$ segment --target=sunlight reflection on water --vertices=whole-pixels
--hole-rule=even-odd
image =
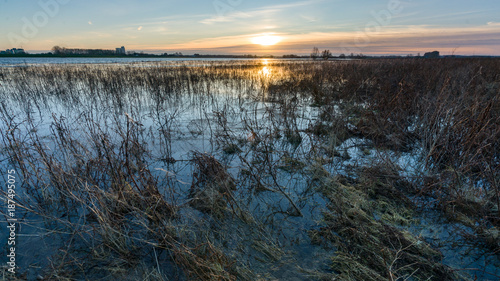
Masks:
[[[261,71],[260,70],[259,74],[265,76],[269,76],[271,73],[271,69],[266,66],[264,67],[263,67]]]
[[[262,65],[264,65],[264,66],[260,72],[259,70],[259,75],[265,76],[269,76],[271,73],[271,69],[267,66],[269,63],[270,62],[266,59],[263,59],[262,61]]]

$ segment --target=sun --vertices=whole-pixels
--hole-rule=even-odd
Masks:
[[[262,35],[252,38],[251,40],[253,44],[258,44],[263,46],[267,46],[274,45],[280,42],[281,40],[282,39],[278,36],[272,35]]]

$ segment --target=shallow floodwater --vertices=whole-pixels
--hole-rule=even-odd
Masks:
[[[146,149],[147,167],[159,181],[162,194],[168,195],[173,205],[186,206],[189,201],[189,190],[193,182],[193,166],[190,162],[194,151],[212,155],[227,167],[229,173],[241,182],[234,194],[243,209],[248,210],[260,226],[265,226],[265,235],[281,255],[279,259],[256,257],[263,254],[249,241],[255,230],[239,223],[219,225],[203,213],[188,207],[183,207],[181,213],[186,215],[178,226],[218,227],[228,233],[238,233],[232,242],[236,248],[227,247],[228,255],[242,257],[235,249],[248,249],[246,264],[251,264],[256,272],[270,278],[306,280],[310,277],[299,268],[328,273],[330,252],[319,246],[311,245],[307,231],[319,227],[322,213],[326,207],[325,199],[314,191],[314,184],[301,169],[313,163],[318,142],[307,130],[319,120],[319,108],[306,98],[284,103],[293,107],[293,111],[285,110],[284,105],[266,97],[270,90],[264,86],[271,74],[280,71],[267,60],[251,62],[258,65],[254,74],[263,84],[232,84],[224,80],[212,82],[192,82],[196,89],[186,85],[181,92],[163,94],[162,100],[155,100],[156,94],[147,85],[116,92],[120,97],[104,99],[97,92],[109,89],[93,88],[82,79],[66,89],[38,84],[39,80],[28,81],[27,88],[36,87],[40,92],[47,91],[47,97],[35,97],[22,101],[12,84],[3,83],[0,88],[4,96],[14,98],[4,101],[4,107],[9,108],[12,121],[20,124],[15,133],[29,141],[35,132],[40,141],[55,159],[74,165],[66,155],[58,150],[57,135],[61,125],[77,139],[82,147],[92,147],[92,141],[88,133],[90,121],[98,125],[108,136],[111,143],[120,143],[121,131],[132,125]],[[332,175],[347,174],[347,167],[369,165],[378,159],[390,159],[403,167],[402,175],[409,177],[422,173],[418,151],[413,153],[396,153],[372,149],[368,140],[360,138],[350,138],[336,145],[335,149],[343,156],[322,165]],[[29,211],[18,233],[24,243],[19,246],[19,267],[31,274],[36,271],[28,268],[47,265],[46,259],[66,244],[60,238],[69,238],[69,233],[52,233],[54,225]],[[125,71],[131,66],[140,68],[146,65],[160,68],[169,63],[197,65],[223,64],[235,60],[123,58],[76,59],[72,58],[0,58],[0,66],[28,66],[36,72],[36,65],[51,65],[40,70],[48,71],[53,64],[80,64],[84,67],[116,67]],[[486,267],[489,273],[500,274],[496,257],[475,260],[476,254],[462,262],[453,256],[461,251],[446,246],[445,263],[474,274],[480,274],[481,263],[494,264]],[[271,188],[256,192],[246,184],[254,179],[244,177],[254,167],[275,173],[276,178],[262,174],[262,183]],[[428,230],[416,226],[411,229],[429,240],[436,238]],[[2,154],[2,169],[9,168],[8,155]],[[442,229],[445,224],[437,221],[430,228]],[[297,206],[303,216],[291,215]],[[240,150],[236,153],[225,150],[235,146]],[[1,232],[0,241],[5,241],[7,233]],[[19,197],[30,196],[20,190]],[[56,93],[67,90],[63,96]],[[2,121],[2,131],[7,129]],[[296,135],[283,134],[290,131]],[[115,147],[117,154],[121,148]]]
[[[86,58],[64,57],[42,57],[38,58],[28,57],[0,57],[0,66],[16,66],[31,65],[54,64],[125,64],[147,62],[188,62],[192,63],[199,62],[218,62],[243,61],[253,61],[256,59],[238,58],[170,58],[138,57],[116,58]]]

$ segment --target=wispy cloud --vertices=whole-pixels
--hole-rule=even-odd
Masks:
[[[251,39],[260,34],[252,34],[204,38],[182,43],[169,45],[168,50],[212,50],[219,49],[239,53],[251,52],[256,53],[280,52],[285,53],[301,53],[309,51],[313,46],[329,49],[333,52],[361,52],[369,54],[410,53],[424,52],[433,49],[439,49],[445,52],[457,49],[457,55],[461,52],[470,53],[491,53],[500,43],[500,22],[486,25],[466,28],[445,28],[427,25],[401,26],[388,26],[381,32],[366,35],[368,40],[366,45],[358,46],[356,42],[363,41],[358,39],[359,34],[347,31],[325,32],[311,32],[299,34],[278,34],[282,39],[281,44],[264,48],[260,46],[251,44]],[[162,48],[158,44],[150,48]]]
[[[254,13],[256,12],[251,13],[235,12],[232,13],[224,16],[217,16],[205,19],[201,21],[200,22],[200,23],[210,25],[210,24],[226,22],[232,22],[241,19],[245,19],[252,18],[256,16],[261,13]]]
[[[208,18],[201,20],[200,23],[205,24],[210,24],[226,22],[233,22],[240,19],[257,18],[255,17],[269,16],[275,14],[279,12],[283,12],[287,9],[298,7],[306,6],[316,4],[325,0],[310,0],[308,1],[301,1],[292,3],[276,5],[272,5],[259,8],[244,12],[236,10],[236,8],[231,9],[226,15],[220,15],[212,16]]]
[[[299,16],[309,22],[316,22],[317,20],[317,18],[316,17],[312,17],[304,15],[301,15]]]

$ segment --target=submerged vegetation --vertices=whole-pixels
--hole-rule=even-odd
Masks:
[[[14,169],[19,177],[16,201],[20,219],[17,276],[12,276],[4,269],[2,278],[53,280],[375,280],[497,280],[500,276],[500,60],[492,59],[417,59],[322,61],[253,60],[226,62],[160,62],[119,64],[29,65],[0,68],[0,158],[2,170]]]

